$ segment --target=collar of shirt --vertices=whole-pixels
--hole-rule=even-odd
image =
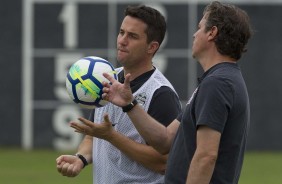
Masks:
[[[154,72],[155,70],[155,68],[151,70],[142,74],[134,79],[134,80],[130,82],[130,85],[132,92],[133,93],[139,89],[150,77]],[[122,70],[118,75],[118,79],[120,83],[124,83],[125,78],[124,77],[124,70]]]
[[[221,63],[219,63],[213,66],[205,72],[204,72],[202,76],[198,78],[198,84],[200,84],[205,77],[209,74],[213,72],[215,70],[221,67],[228,66],[234,66],[238,67],[238,64],[237,63],[223,62]]]

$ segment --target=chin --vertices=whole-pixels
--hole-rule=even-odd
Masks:
[[[125,59],[123,57],[119,56],[117,56],[117,61],[121,63],[123,63]]]
[[[125,65],[126,61],[123,59],[119,59],[118,57],[117,61],[123,66]]]
[[[117,59],[120,63],[123,63],[127,61],[127,57],[124,55],[119,55],[118,54]]]
[[[192,56],[195,60],[196,57],[194,52],[192,52]]]

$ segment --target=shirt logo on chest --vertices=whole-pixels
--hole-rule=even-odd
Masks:
[[[137,94],[135,98],[139,104],[140,105],[144,107],[147,97],[146,93],[145,92]]]
[[[198,90],[198,87],[197,87],[191,96],[186,105],[189,105],[193,99]]]

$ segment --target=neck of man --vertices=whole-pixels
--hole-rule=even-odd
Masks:
[[[155,68],[153,67],[152,62],[151,62],[147,64],[143,64],[145,63],[138,65],[140,66],[135,65],[131,67],[125,67],[124,65],[124,75],[127,75],[129,73],[131,74],[130,81],[134,80],[134,79],[143,74]]]
[[[234,63],[238,62],[234,59],[228,56],[223,55],[217,52],[213,52],[213,54],[208,54],[204,56],[206,57],[202,57],[198,59],[198,60],[202,67],[204,71],[206,71],[215,65],[220,63],[227,62]]]

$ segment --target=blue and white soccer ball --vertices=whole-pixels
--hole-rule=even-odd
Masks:
[[[81,59],[75,62],[70,68],[66,78],[66,88],[69,95],[72,100],[77,104],[84,108],[91,109],[97,108],[105,105],[109,102],[102,99],[102,91],[103,87],[102,83],[103,81],[110,82],[101,74],[106,73],[111,75],[117,80],[117,76],[115,70],[111,63],[104,59],[99,57],[93,56],[89,56]]]

